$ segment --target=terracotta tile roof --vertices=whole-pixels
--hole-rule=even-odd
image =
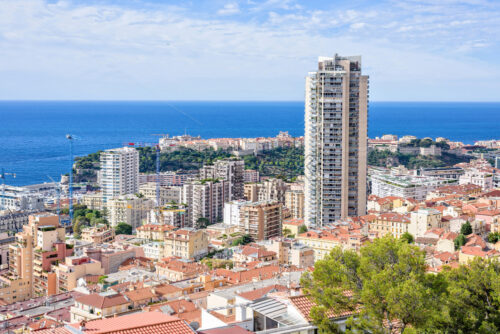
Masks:
[[[458,233],[452,232],[448,232],[444,234],[441,238],[442,239],[450,240],[453,241],[458,237]]]
[[[155,293],[159,295],[166,295],[175,293],[182,292],[182,289],[178,287],[168,284],[163,284],[155,287]]]
[[[383,213],[379,215],[379,219],[387,221],[395,222],[408,223],[409,225],[410,221],[410,218],[406,215],[401,214],[392,212],[388,213]]]
[[[416,244],[431,245],[436,245],[438,240],[439,239],[434,238],[418,237],[417,237],[415,241]]]
[[[75,299],[76,302],[81,303],[86,305],[90,305],[100,309],[119,305],[130,304],[122,294],[111,295],[109,296],[102,296],[98,294],[90,294],[88,295],[84,295]]]
[[[302,296],[297,296],[289,297],[289,299],[296,308],[304,317],[307,321],[312,322],[312,318],[310,316],[311,309],[316,305],[309,297],[305,295],[300,295]],[[346,317],[354,314],[357,312],[349,311],[337,312],[331,309],[327,314],[329,318]]]
[[[85,325],[86,333],[99,334],[109,333],[118,334],[154,334],[158,333],[167,334],[191,334],[196,332],[187,325],[185,321],[175,317],[158,312],[144,312],[142,313],[137,313],[114,318],[110,318],[87,322]],[[72,324],[71,326],[78,328],[79,324]]]
[[[229,270],[220,268],[215,270],[216,275],[222,277],[227,278],[230,283],[239,283],[252,281],[255,278],[259,278],[263,280],[275,277],[280,271],[280,267],[275,265],[270,265],[262,267],[251,269],[246,271],[242,271],[236,272]]]
[[[285,225],[285,224],[287,225],[300,226],[304,225],[304,220],[302,219],[286,219],[288,220],[284,220],[282,224]]]
[[[476,213],[476,217],[478,215],[493,216],[500,215],[500,209],[495,209],[497,210],[487,210],[481,211]]]
[[[480,236],[475,234],[470,234],[472,235],[467,236],[465,246],[477,246],[481,248],[482,249],[486,248],[486,243]]]
[[[156,296],[151,290],[151,288],[147,287],[143,288],[137,289],[136,290],[128,291],[124,292],[128,299],[134,302],[146,300],[149,300],[155,298]]]
[[[481,247],[477,246],[462,246],[461,251],[463,254],[477,256],[481,257],[492,256],[496,255],[499,252],[495,250],[487,251],[483,250]]]
[[[35,322],[29,324],[28,327],[33,331],[42,330],[40,329],[50,328],[52,325],[57,326],[58,322],[50,319],[42,319]]]

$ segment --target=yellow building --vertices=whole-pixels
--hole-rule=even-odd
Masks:
[[[337,247],[342,247],[342,243],[340,238],[333,234],[326,231],[308,231],[297,236],[296,240],[314,250],[314,260],[315,262],[324,258],[333,249]]]
[[[203,230],[198,230],[190,228],[185,228],[174,231],[170,231],[165,234],[164,241],[164,257],[177,256],[186,259],[196,259],[201,257],[208,253],[208,234]]]
[[[289,233],[295,235],[293,236],[298,236],[299,234],[299,230],[301,226],[305,226],[304,221],[303,219],[288,219],[283,221],[282,226],[283,231],[288,230],[291,232]]]
[[[400,238],[404,233],[408,232],[410,222],[410,218],[406,215],[390,212],[392,213],[383,213],[377,216],[375,221],[369,223],[369,228],[371,232],[377,232],[379,237],[384,236],[388,234],[392,234],[396,238]]]
[[[139,226],[136,231],[137,233],[137,237],[140,238],[152,241],[164,241],[167,233],[175,229],[175,227],[170,225],[163,225],[149,224]]]

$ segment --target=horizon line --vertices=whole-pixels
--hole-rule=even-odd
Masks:
[[[181,99],[177,100],[159,99],[0,99],[0,103],[5,102],[254,102],[258,103],[263,102],[274,102],[278,103],[283,102],[304,102],[304,100],[243,100],[245,99],[239,100],[199,100],[191,99],[193,100]],[[492,100],[491,101],[455,100],[373,100],[368,102],[379,103],[500,103],[500,100],[496,101]]]

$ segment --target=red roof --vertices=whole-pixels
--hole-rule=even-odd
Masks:
[[[106,308],[129,303],[126,298],[122,294],[118,294],[107,296],[102,296],[98,294],[91,294],[87,295],[84,295],[75,299],[76,302],[81,303],[86,305],[90,305],[100,309]]]
[[[137,313],[114,318],[110,318],[87,322],[85,325],[86,333],[99,334],[109,333],[124,334],[154,334],[158,333],[167,334],[188,334],[197,333],[189,327],[185,321],[175,317],[158,312],[145,312],[143,313]],[[79,327],[79,324],[72,324],[73,327]]]
[[[311,309],[316,305],[306,294],[301,296],[295,296],[289,298],[292,303],[297,309],[304,317],[307,321],[311,322],[312,320],[310,315]],[[331,310],[327,312],[327,316],[330,318],[342,317],[346,317],[351,315],[356,312],[348,311],[338,312]]]

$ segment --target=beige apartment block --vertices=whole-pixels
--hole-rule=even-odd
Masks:
[[[240,208],[240,220],[239,227],[242,232],[251,236],[255,240],[266,240],[274,237],[281,236],[282,214],[283,204],[273,201],[267,201],[265,202],[261,202],[251,203]]]
[[[176,256],[185,259],[197,259],[207,254],[208,252],[208,235],[205,230],[198,230],[190,228],[186,228],[173,231],[170,231],[165,234],[164,240],[164,257]]]
[[[164,206],[168,203],[180,203],[182,198],[182,186],[159,186],[159,192],[160,206]],[[149,182],[144,184],[140,185],[139,192],[143,194],[146,198],[156,202],[156,182]]]
[[[81,231],[81,239],[84,241],[90,242],[95,245],[99,245],[105,243],[109,243],[113,241],[115,236],[114,229],[111,228],[105,225],[98,226],[94,226],[85,228]]]
[[[289,190],[285,192],[285,207],[289,209],[291,214],[291,218],[296,219],[304,219],[304,202],[305,198],[303,190]]]
[[[55,269],[58,281],[58,291],[61,293],[71,291],[77,287],[77,280],[87,275],[104,275],[104,270],[102,267],[100,262],[85,256],[80,257],[67,257],[64,263],[60,263]]]
[[[318,71],[310,72],[306,78],[305,119],[305,217],[306,225],[321,226],[349,216],[358,216],[366,213],[367,154],[368,76],[361,74],[361,57],[343,57],[336,55],[332,57],[320,57],[318,63]]]
[[[115,227],[118,223],[123,222],[132,226],[133,232],[147,219],[148,211],[154,207],[154,201],[144,198],[138,197],[134,194],[127,194],[129,195],[124,195],[110,199],[107,203],[107,207],[109,214],[110,226]]]

